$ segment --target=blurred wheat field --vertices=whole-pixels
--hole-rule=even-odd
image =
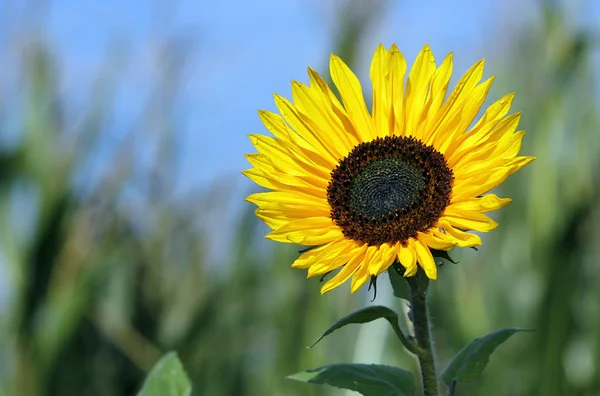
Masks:
[[[116,47],[82,103],[73,103],[58,87],[61,65],[53,46],[34,34],[18,52],[19,76],[0,89],[0,278],[0,395],[132,395],[138,390],[146,373],[165,351],[177,350],[194,386],[194,395],[342,395],[341,391],[286,381],[284,376],[304,369],[344,361],[388,363],[414,370],[415,362],[390,341],[392,336],[385,327],[347,328],[310,350],[305,349],[334,321],[369,302],[373,295],[364,291],[351,296],[345,288],[320,296],[318,279],[307,281],[304,273],[289,268],[301,247],[276,245],[262,239],[266,232],[239,191],[241,177],[176,195],[172,186],[179,181],[178,158],[181,142],[176,105],[189,48],[177,38],[165,38],[159,71],[139,119],[127,127],[118,140],[110,138],[123,51]],[[598,33],[572,25],[559,2],[540,1],[538,22],[496,36],[486,67],[498,76],[489,101],[507,92],[517,92],[515,111],[524,111],[520,127],[527,131],[522,152],[539,157],[534,164],[505,182],[498,194],[513,197],[513,203],[495,215],[500,227],[485,237],[482,249],[454,252],[458,265],[445,265],[432,288],[431,307],[439,364],[444,364],[471,339],[504,326],[534,328],[537,332],[516,337],[493,357],[481,381],[460,388],[460,395],[600,395],[600,160],[598,84]],[[379,21],[384,1],[366,11],[359,0],[340,7],[335,52],[349,63],[355,63],[368,29]],[[228,218],[226,252],[215,259],[212,235],[222,218]],[[383,284],[374,303],[396,307]],[[84,110],[74,120],[73,107]]]

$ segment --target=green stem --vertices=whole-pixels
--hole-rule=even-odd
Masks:
[[[438,396],[438,387],[434,356],[431,342],[429,316],[427,304],[426,294],[429,281],[423,271],[419,270],[415,276],[407,279],[410,286],[411,296],[411,317],[414,327],[415,338],[420,349],[417,355],[419,362],[422,379],[424,396]]]

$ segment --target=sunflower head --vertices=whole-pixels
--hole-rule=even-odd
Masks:
[[[372,86],[372,110],[367,109],[359,81],[341,59],[332,54],[330,62],[331,77],[339,92],[340,101],[321,77],[309,67],[310,86],[292,81],[292,102],[275,94],[275,102],[280,115],[265,111],[258,112],[262,121],[273,136],[249,135],[258,153],[246,155],[253,167],[243,172],[250,179],[270,191],[250,195],[247,200],[257,205],[256,215],[274,230],[266,237],[278,241],[314,247],[300,255],[291,267],[308,270],[308,277],[339,270],[322,288],[322,292],[329,291],[352,277],[351,291],[355,292],[368,280],[384,271],[396,261],[405,268],[404,276],[415,276],[419,265],[430,279],[437,279],[437,269],[431,249],[449,251],[455,247],[473,247],[481,244],[481,237],[468,231],[487,232],[498,225],[484,213],[501,208],[511,200],[487,193],[535,158],[518,155],[524,131],[517,131],[520,114],[507,115],[515,94],[506,95],[488,107],[480,119],[475,121],[494,79],[482,81],[484,60],[472,66],[447,96],[448,86],[452,71],[452,53],[438,67],[428,45],[419,54],[406,78],[406,61],[395,45],[388,50],[380,44],[374,54],[370,71]]]

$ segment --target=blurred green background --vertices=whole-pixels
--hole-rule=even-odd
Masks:
[[[240,177],[210,166],[197,171],[212,175],[211,181],[184,188],[179,163],[184,137],[178,108],[191,46],[183,37],[159,34],[159,63],[137,117],[131,123],[117,123],[122,104],[117,99],[128,49],[119,39],[110,46],[103,64],[90,87],[77,87],[78,96],[70,95],[59,82],[65,66],[55,41],[45,39],[45,17],[52,9],[51,3],[31,2],[26,26],[6,35],[1,53],[17,65],[15,73],[1,74],[0,104],[0,395],[133,395],[148,371],[164,351],[177,350],[194,385],[194,395],[341,395],[350,393],[284,380],[285,375],[332,362],[390,363],[415,370],[415,362],[403,351],[383,322],[345,328],[310,350],[304,348],[335,320],[369,303],[372,295],[364,290],[352,296],[344,286],[321,297],[319,279],[305,280],[305,273],[289,269],[300,248],[264,241],[265,227],[254,218],[252,206],[242,202],[244,195],[257,189]],[[480,382],[458,386],[458,395],[600,395],[600,127],[598,95],[598,31],[578,21],[565,1],[528,1],[529,20],[511,19],[511,12],[497,15],[504,20],[481,41],[488,72],[498,76],[490,100],[516,90],[515,111],[524,111],[521,128],[527,130],[522,153],[539,159],[507,181],[498,193],[514,198],[512,204],[494,215],[501,227],[485,237],[480,251],[454,251],[458,265],[445,265],[431,288],[431,307],[440,368],[470,339],[509,326],[535,328],[538,332],[517,335],[497,351]],[[363,76],[377,38],[374,31],[391,6],[390,2],[333,1],[328,5],[329,19],[319,21],[331,32],[328,49],[339,54]],[[375,303],[406,310],[399,301],[394,301],[383,274]],[[580,3],[580,15],[600,16],[591,1]],[[197,157],[209,156],[210,143],[198,148]],[[9,7],[0,8],[0,20],[10,20]],[[289,80],[303,76],[283,70]],[[242,133],[260,133],[241,124]],[[252,107],[268,107],[261,97]],[[399,18],[393,24],[411,24],[411,20]],[[316,67],[326,71],[325,55]],[[319,8],[318,2],[305,1],[306,7]],[[455,68],[455,79],[467,68]],[[432,28],[432,35],[445,34]]]

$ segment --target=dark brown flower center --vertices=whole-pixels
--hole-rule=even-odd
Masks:
[[[388,242],[403,242],[434,226],[450,202],[453,179],[452,170],[447,166],[444,156],[432,147],[424,144],[415,138],[394,136],[376,139],[356,146],[338,165],[332,172],[327,191],[333,220],[341,227],[346,237],[372,245],[377,245]]]

